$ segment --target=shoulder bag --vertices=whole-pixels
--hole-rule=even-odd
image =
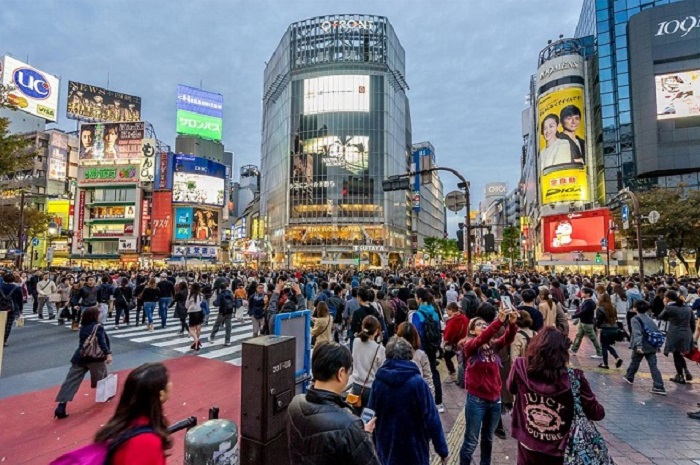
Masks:
[[[359,395],[351,393],[348,394],[346,398],[346,402],[352,406],[358,408],[362,408],[362,395],[365,389],[365,386],[368,380],[372,370],[378,354],[378,351],[382,344],[378,344],[378,345],[373,358],[365,380],[363,384]]]
[[[102,325],[96,324],[92,332],[84,342],[81,348],[80,354],[83,358],[92,359],[100,359],[106,357],[102,349],[99,344],[99,341],[97,335],[98,330]]]
[[[563,463],[566,465],[614,465],[614,462],[610,456],[605,441],[598,431],[594,423],[586,417],[581,403],[580,392],[580,379],[570,367],[568,371],[574,402],[574,417],[567,437]]]

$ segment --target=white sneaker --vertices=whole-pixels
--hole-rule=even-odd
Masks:
[[[445,411],[444,405],[442,404],[438,404],[436,405],[438,413],[444,413]]]
[[[600,355],[597,355],[593,354],[595,355],[591,355],[591,359],[601,359],[604,358]]]
[[[214,339],[211,334],[207,337],[209,338],[207,339],[209,343],[213,343]]]

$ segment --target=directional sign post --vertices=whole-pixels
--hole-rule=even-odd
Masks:
[[[629,229],[629,208],[627,205],[623,205],[621,209],[621,213],[623,225],[623,229]]]
[[[39,239],[35,237],[32,240],[32,244],[35,248],[36,247],[39,245]]]

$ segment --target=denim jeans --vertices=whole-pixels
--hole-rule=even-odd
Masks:
[[[626,376],[629,380],[633,381],[634,377],[638,370],[642,359],[646,359],[647,361],[652,378],[654,388],[664,389],[664,385],[662,376],[657,366],[657,357],[656,353],[650,353],[640,354],[635,351],[632,351],[630,361],[627,369]]]
[[[161,324],[162,328],[166,328],[166,322],[168,314],[168,307],[172,300],[172,298],[168,297],[164,297],[159,299],[158,305],[159,311],[159,315],[161,320]]]
[[[99,321],[102,325],[106,324],[108,314],[109,304],[107,303],[98,303],[99,313]]]
[[[203,307],[202,312],[203,310],[204,320],[203,324],[206,325],[208,324],[210,312],[210,304],[208,299],[204,298],[202,301]]]
[[[216,320],[214,325],[210,337],[212,341],[214,339],[221,326],[224,326],[225,332],[225,343],[230,343],[231,335],[231,322],[232,314],[224,315],[223,313],[219,313]]]
[[[460,465],[471,465],[472,458],[479,440],[479,434],[481,434],[481,443],[480,448],[481,454],[480,465],[491,465],[491,458],[494,434],[499,421],[501,410],[501,400],[489,401],[467,393],[465,408],[465,416],[466,424],[463,442],[460,453]]]
[[[145,312],[147,318],[148,324],[152,324],[153,322],[153,313],[155,309],[157,302],[144,302],[143,307],[144,305],[144,314]]]

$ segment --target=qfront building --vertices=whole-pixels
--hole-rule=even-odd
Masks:
[[[382,181],[391,175],[407,173],[411,159],[411,125],[405,73],[405,52],[386,17],[362,15],[338,15],[312,18],[290,25],[268,63],[264,75],[260,210],[266,233],[266,240],[272,251],[269,258],[276,267],[347,266],[376,267],[399,266],[407,260],[411,251],[411,207],[408,191],[382,192]]]

